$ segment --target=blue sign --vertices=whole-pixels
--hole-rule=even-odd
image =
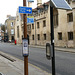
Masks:
[[[19,6],[19,13],[28,14],[32,14],[32,8],[30,7],[25,7]]]
[[[32,16],[27,16],[27,23],[34,23],[34,17]]]

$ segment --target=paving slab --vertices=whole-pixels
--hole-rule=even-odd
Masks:
[[[4,54],[6,56],[10,57],[11,59],[15,59],[15,61],[13,62],[0,55],[0,73],[3,73],[3,75],[24,75],[24,61],[23,61],[12,56],[8,54],[4,53],[0,51],[0,53]],[[29,70],[28,74],[31,75],[50,75],[52,74],[45,72],[47,71],[44,71],[36,66],[33,65],[29,63],[28,66],[28,72]]]

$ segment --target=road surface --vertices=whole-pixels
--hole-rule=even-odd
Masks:
[[[75,53],[66,52],[56,51],[55,52],[55,59],[56,71],[56,75],[75,75]],[[30,47],[29,50],[29,55],[28,59],[29,63],[30,63],[36,66],[41,68],[43,70],[48,71],[46,72],[51,73],[52,71],[51,72],[52,69],[51,64],[51,60],[47,60],[46,57],[46,50],[41,48],[36,48]],[[20,59],[23,60],[22,51],[22,46],[21,45],[17,46],[9,43],[0,43],[0,51],[2,51],[6,53],[11,54],[11,55]]]

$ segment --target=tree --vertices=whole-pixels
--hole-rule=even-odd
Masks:
[[[5,25],[2,25],[1,27],[1,31],[2,29],[5,33]]]

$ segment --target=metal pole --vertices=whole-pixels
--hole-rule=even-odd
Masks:
[[[27,39],[27,15],[25,13],[23,16],[24,28],[24,38]],[[28,75],[28,56],[24,56],[24,75]],[[26,0],[23,0],[23,6],[26,6]]]
[[[53,49],[53,53],[52,62],[52,75],[55,75],[55,57],[54,44],[54,31],[53,18],[53,7],[50,6],[50,16],[51,28],[51,44],[53,48],[51,49]]]

